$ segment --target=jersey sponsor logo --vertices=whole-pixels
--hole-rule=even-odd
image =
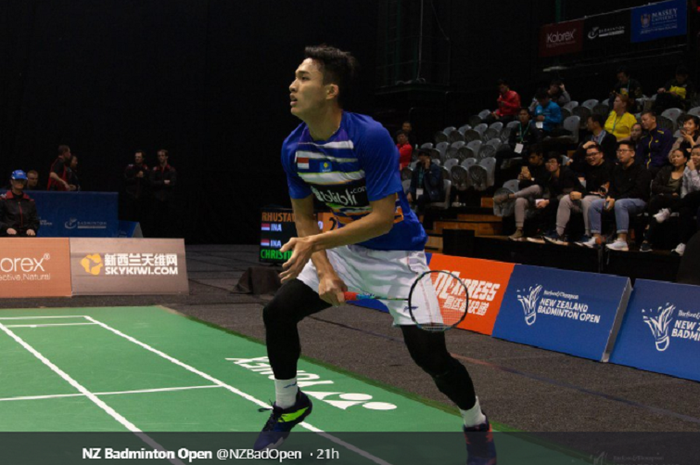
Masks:
[[[320,172],[324,173],[331,172],[332,170],[332,164],[328,162],[322,162],[320,165]]]
[[[366,206],[370,204],[367,197],[366,186],[363,181],[363,185],[319,186],[309,185],[312,191],[318,200],[324,203],[340,205],[346,207]]]

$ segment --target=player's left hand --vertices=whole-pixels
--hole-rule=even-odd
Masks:
[[[293,251],[291,257],[283,265],[284,271],[280,274],[281,282],[284,283],[296,278],[301,272],[308,261],[310,260],[311,256],[314,252],[314,247],[311,237],[293,238],[283,245],[280,251],[285,252],[291,250]]]

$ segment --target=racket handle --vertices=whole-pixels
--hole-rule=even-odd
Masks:
[[[358,300],[358,293],[356,292],[343,292],[345,301],[353,301]]]

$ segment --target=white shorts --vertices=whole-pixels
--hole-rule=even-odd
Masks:
[[[329,261],[340,278],[347,286],[349,291],[386,297],[403,298],[407,299],[411,288],[418,275],[429,270],[424,251],[393,251],[372,250],[358,245],[350,245],[331,249],[326,251]],[[438,322],[442,321],[436,294],[432,284],[416,286],[412,298],[414,309],[414,315],[419,323]],[[383,300],[394,320],[394,325],[416,325],[409,313],[407,301],[387,301]],[[318,293],[319,279],[314,263],[310,260],[297,278],[303,282]]]

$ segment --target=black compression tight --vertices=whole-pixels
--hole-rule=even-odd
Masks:
[[[302,352],[297,327],[298,322],[307,316],[319,312],[331,306],[319,298],[317,293],[300,281],[293,280],[282,287],[263,311],[263,317],[266,328],[266,339],[268,355],[276,379],[291,379],[297,375],[297,362]],[[432,376],[439,390],[454,402],[460,409],[467,410],[474,406],[476,401],[473,383],[465,367],[452,357],[447,350],[443,333],[430,333],[413,326],[401,326],[405,343],[413,360],[426,372]]]

